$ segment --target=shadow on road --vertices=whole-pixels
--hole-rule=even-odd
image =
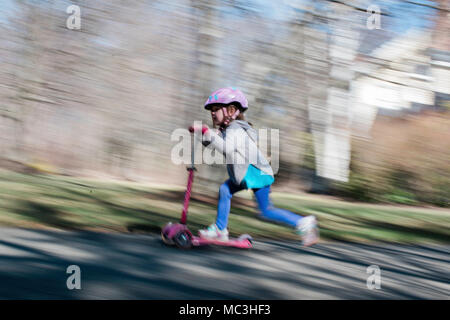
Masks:
[[[107,234],[88,232],[62,232],[15,229],[0,229],[0,298],[5,299],[388,299],[392,298],[401,299],[446,298],[449,292],[449,248],[444,246],[434,247],[422,246],[334,244],[319,244],[310,248],[301,248],[298,243],[257,242],[254,250],[243,250],[228,248],[205,247],[184,251],[164,245],[157,237],[125,234]],[[368,290],[366,286],[366,268],[373,264],[379,265],[383,275],[382,290]],[[77,264],[82,271],[82,289],[72,291],[66,288],[67,266]]]

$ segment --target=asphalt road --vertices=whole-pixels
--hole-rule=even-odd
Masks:
[[[341,243],[321,243],[309,248],[303,248],[298,243],[264,242],[255,241],[253,250],[242,250],[230,248],[206,247],[185,251],[165,246],[157,236],[129,234],[110,234],[86,232],[70,232],[0,228],[0,299],[450,299],[450,246],[414,246],[382,244],[368,245]],[[68,290],[66,283],[69,275],[66,271],[70,265],[78,265],[81,271],[81,289]],[[375,264],[381,269],[381,288],[370,290],[367,286],[368,273],[366,268]]]

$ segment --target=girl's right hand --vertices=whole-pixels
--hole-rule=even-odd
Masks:
[[[205,134],[209,129],[210,128],[206,125],[198,126],[195,126],[193,125],[189,127],[189,130],[191,133],[196,132],[202,132],[200,133]]]

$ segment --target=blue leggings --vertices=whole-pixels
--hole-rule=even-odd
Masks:
[[[295,227],[302,218],[302,216],[293,213],[287,210],[276,208],[274,207],[269,198],[270,189],[270,185],[263,188],[256,189],[252,189],[255,195],[261,215],[263,218],[286,224]],[[217,216],[216,220],[216,224],[219,230],[223,230],[227,227],[229,214],[231,205],[231,199],[233,194],[246,188],[235,184],[230,180],[228,180],[220,186],[219,193],[219,199]]]

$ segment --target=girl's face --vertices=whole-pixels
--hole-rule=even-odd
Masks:
[[[222,106],[214,106],[210,109],[211,113],[212,119],[214,125],[221,125],[225,119],[224,114],[222,108]]]

